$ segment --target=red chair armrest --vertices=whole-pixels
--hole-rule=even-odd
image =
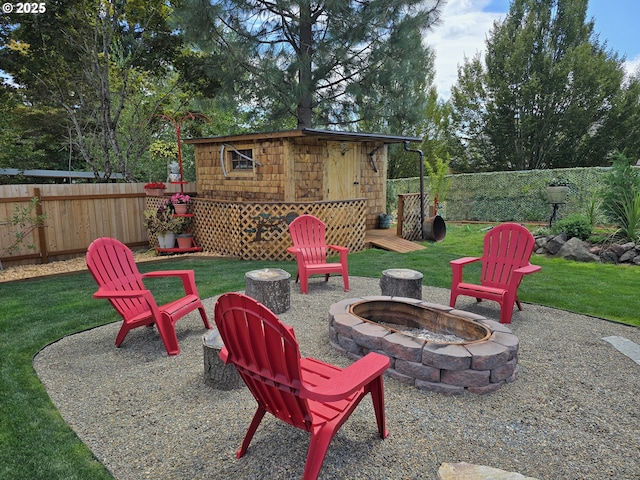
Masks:
[[[535,265],[530,264],[530,265],[525,266],[514,270],[514,273],[522,274],[522,275],[534,273],[541,270],[541,266]]]
[[[454,259],[456,260],[451,260],[450,263],[453,266],[461,266],[481,260],[481,258],[477,257],[462,257],[464,258]]]
[[[374,352],[372,352],[330,378],[324,382],[314,386],[304,384],[301,386],[300,397],[318,401],[328,401],[328,402],[340,400],[362,388],[384,372],[390,366],[390,361],[388,357]]]
[[[335,245],[326,245],[327,248],[332,249],[341,253],[343,252],[348,253],[349,251],[349,249],[347,247]]]
[[[482,259],[478,257],[464,257],[457,259],[451,260],[450,263],[452,270],[452,286],[455,286],[462,282],[463,276],[463,269],[465,265],[476,262]]]
[[[182,281],[184,289],[186,294],[193,294],[198,295],[195,283],[195,275],[193,270],[171,270],[167,271],[155,271],[142,274],[142,278],[165,277],[179,277]]]
[[[231,360],[229,358],[229,353],[226,347],[223,346],[219,353],[219,357],[225,365],[231,363]]]
[[[340,256],[340,262],[344,264],[346,264],[347,260],[347,257],[349,250],[347,247],[334,245],[327,245],[327,248],[338,252]]]
[[[170,270],[168,271],[155,271],[142,274],[142,278],[149,277],[168,277],[172,276],[183,277],[187,278],[193,275],[193,270]]]
[[[139,290],[117,291],[104,290],[102,289],[93,294],[93,298],[129,298],[144,297],[151,291],[147,290]]]

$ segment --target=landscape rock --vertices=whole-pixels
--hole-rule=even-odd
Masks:
[[[636,248],[632,248],[628,250],[625,253],[619,257],[619,263],[631,262],[637,257],[638,253],[635,249]]]
[[[464,462],[456,463],[443,463],[438,470],[438,478],[441,480],[537,480],[532,477],[525,477],[524,475],[514,472],[510,472],[488,466],[471,464]]]
[[[558,235],[557,235],[548,241],[545,246],[545,250],[552,255],[556,255],[562,247],[567,241],[567,236],[564,232]]]
[[[601,258],[589,252],[583,241],[576,237],[573,237],[564,243],[557,253],[557,255],[565,259],[586,262],[599,262]]]
[[[600,250],[600,251],[599,255],[602,262],[609,263],[618,263],[618,255],[612,250]]]
[[[609,250],[610,250],[618,257],[622,256],[626,251],[623,245],[617,244],[616,245],[615,243],[610,245]]]
[[[555,236],[540,236],[536,238],[536,254],[546,254],[560,257],[565,259],[586,262],[598,262],[618,264],[623,263],[634,265],[640,265],[640,243],[628,242],[622,244],[612,243],[604,245],[593,245],[588,242],[583,241],[575,237],[567,240],[566,234],[562,233]]]

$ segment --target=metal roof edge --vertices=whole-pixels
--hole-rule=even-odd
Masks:
[[[304,128],[305,129],[290,130],[286,131],[253,133],[221,136],[213,137],[200,137],[187,139],[183,141],[188,144],[221,143],[235,141],[246,141],[281,138],[290,138],[307,136],[310,137],[317,137],[332,138],[336,140],[345,139],[355,141],[380,141],[384,143],[422,142],[422,138],[406,136],[372,133],[349,132]]]

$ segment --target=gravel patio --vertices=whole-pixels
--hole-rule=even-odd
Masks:
[[[526,303],[522,312],[516,311],[510,327],[520,340],[518,379],[492,393],[450,396],[417,390],[385,376],[386,414],[390,435],[385,441],[378,438],[370,399],[366,397],[332,442],[321,472],[320,479],[435,479],[442,462],[467,462],[516,472],[539,479],[640,479],[640,367],[601,338],[616,335],[640,344],[640,328]],[[216,479],[301,478],[309,435],[266,416],[258,430],[245,458],[234,458],[255,409],[255,402],[246,388],[225,392],[210,388],[203,383],[202,323],[195,312],[176,324],[182,354],[168,358],[155,329],[140,328],[130,332],[119,350],[113,344],[120,322],[65,337],[41,350],[34,358],[34,367],[52,400],[68,424],[117,479]],[[324,283],[319,277],[310,281],[309,295],[300,295],[298,285],[291,284],[291,309],[278,316],[295,329],[303,356],[312,356],[345,367],[351,362],[328,345],[327,307],[341,299],[380,294],[379,279],[351,277],[351,292],[344,293],[339,277]],[[499,317],[497,304],[460,298],[457,307],[494,319]],[[422,299],[447,305],[448,290],[424,286]],[[212,322],[215,297],[204,301]]]

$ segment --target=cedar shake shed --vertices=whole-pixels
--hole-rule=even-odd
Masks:
[[[216,244],[238,242],[236,247],[219,252],[239,256],[246,259],[280,259],[289,258],[285,248],[291,244],[287,229],[288,222],[297,215],[308,213],[315,215],[327,224],[327,242],[348,246],[353,252],[363,249],[365,230],[377,227],[378,214],[385,213],[388,143],[419,142],[421,138],[376,134],[303,129],[290,131],[189,139],[184,142],[195,146],[197,198],[194,204],[196,234],[205,250],[220,251],[219,245],[206,245],[206,237],[217,237]],[[212,206],[228,225],[214,225],[204,218],[213,214]],[[221,228],[225,232],[221,237],[218,232]]]

